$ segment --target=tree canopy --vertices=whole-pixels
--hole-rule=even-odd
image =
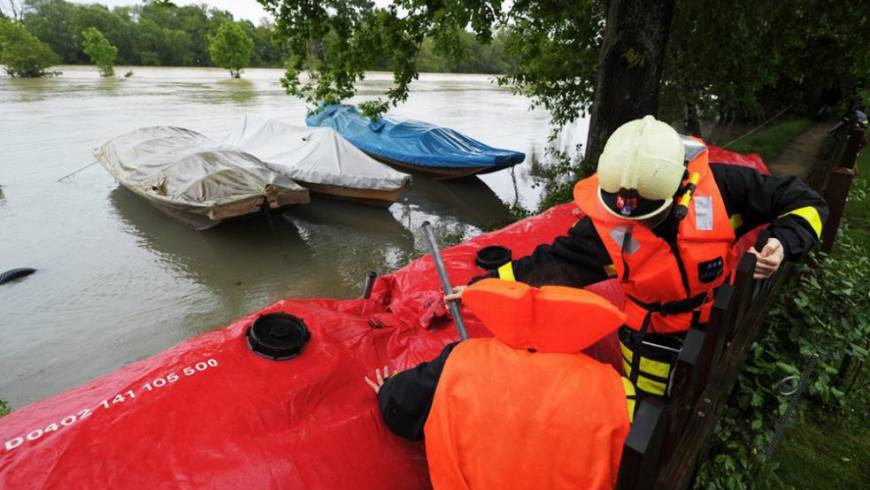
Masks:
[[[245,32],[240,24],[230,21],[224,21],[215,35],[209,38],[209,50],[213,61],[219,66],[228,69],[233,78],[239,78],[243,68],[248,65],[254,45],[253,41]]]
[[[98,29],[118,51],[116,63],[128,65],[194,66],[214,66],[208,49],[209,37],[215,35],[223,21],[236,21],[229,12],[203,5],[177,5],[171,2],[150,0],[139,5],[110,8],[98,3],[79,4],[63,0],[25,0],[23,12],[18,9],[6,12],[7,17],[21,17],[26,28],[54,50],[63,64],[86,64],[91,62],[90,57],[82,50],[84,30],[90,27]],[[492,43],[482,44],[472,33],[462,32],[458,41],[466,55],[460,58],[451,58],[435,52],[432,39],[425,39],[418,61],[418,68],[423,71],[485,73],[505,73],[511,64],[504,49],[505,36],[496,36]],[[264,19],[256,23],[241,19],[237,21],[254,43],[248,67],[283,67],[285,61],[290,55],[287,42],[272,22]],[[365,67],[374,70],[389,70],[389,59],[377,58]]]
[[[28,30],[50,46],[60,57],[61,63],[74,64],[90,63],[89,57],[82,48],[84,30],[90,27],[98,29],[118,51],[116,63],[130,65],[214,66],[208,50],[209,36],[215,35],[223,22],[235,20],[229,12],[203,5],[177,6],[171,2],[159,1],[144,2],[140,5],[110,8],[98,3],[78,4],[63,0],[26,0],[22,21]],[[248,20],[240,20],[240,25],[255,42],[249,66],[279,66],[287,55],[285,43],[274,36],[274,26],[266,20],[256,25]]]
[[[99,68],[101,76],[106,77],[114,76],[113,64],[117,56],[117,50],[99,30],[94,27],[90,27],[81,32],[84,39],[82,47],[83,50]]]
[[[491,42],[497,32],[505,32],[504,49],[511,61],[508,73],[499,81],[532,98],[533,104],[547,107],[557,128],[589,110],[594,98],[608,3],[601,0],[504,1],[500,0],[439,1],[395,0],[383,8],[367,0],[259,0],[275,17],[294,54],[284,81],[289,92],[315,104],[349,98],[373,60],[383,60],[394,76],[394,84],[384,97],[363,104],[370,115],[406,100],[409,86],[419,73],[419,55],[428,48],[449,59],[462,60],[459,39],[472,33],[479,42]],[[660,115],[674,121],[688,108],[716,117],[762,117],[794,104],[795,110],[816,111],[823,96],[847,95],[868,78],[870,3],[849,4],[830,0],[796,0],[792,2],[739,0],[735,2],[676,0],[661,77]],[[629,60],[638,53],[628,50],[620,54]]]
[[[57,57],[48,46],[31,34],[20,24],[12,20],[0,19],[0,64],[4,65],[5,72],[13,77],[41,77],[49,74],[48,68],[57,63]]]

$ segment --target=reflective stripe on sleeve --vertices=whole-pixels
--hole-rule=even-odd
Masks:
[[[498,275],[499,278],[506,281],[516,281],[513,270],[512,266],[512,262],[508,262],[497,269]]]
[[[781,216],[782,217],[789,215],[795,215],[800,217],[809,223],[818,238],[821,236],[822,226],[821,218],[817,209],[811,206],[804,207],[789,211]]]

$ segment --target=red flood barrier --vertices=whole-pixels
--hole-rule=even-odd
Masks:
[[[368,300],[285,299],[225,327],[193,338],[163,352],[65,392],[26,406],[0,419],[0,488],[164,488],[420,489],[430,486],[423,447],[394,436],[382,423],[374,395],[362,378],[381,365],[401,370],[433,358],[458,335],[446,314],[433,261],[428,255],[377,281]],[[485,271],[474,264],[477,250],[489,245],[508,246],[518,258],[529,254],[538,244],[549,243],[580,219],[575,206],[569,203],[442,251],[453,284],[462,284]],[[254,321],[267,313],[285,313],[303,320],[312,337],[298,356],[286,361],[271,361],[251,351],[245,335]],[[612,336],[586,351],[595,358],[619,366],[619,353]],[[589,288],[621,306],[623,295],[613,280]],[[466,325],[472,338],[490,335],[477,319],[466,311]]]

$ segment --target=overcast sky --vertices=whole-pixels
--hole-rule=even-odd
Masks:
[[[172,0],[178,5],[201,4],[206,4],[220,9],[229,11],[237,18],[244,18],[256,23],[261,19],[265,17],[271,19],[271,17],[260,5],[256,0]],[[99,3],[111,7],[123,5],[135,5],[143,2],[140,0],[66,0],[71,2],[84,4],[91,3]],[[9,14],[11,11],[9,8],[9,0],[0,0],[0,6],[5,13]],[[388,4],[390,0],[375,0],[376,4],[383,5]],[[23,0],[18,0],[15,2],[19,5],[24,4]]]
[[[201,4],[206,4],[220,9],[229,11],[237,18],[243,18],[248,19],[255,23],[264,17],[271,18],[262,8],[256,0],[172,0],[178,5]],[[140,0],[66,0],[75,3],[87,4],[90,3],[98,3],[112,7],[124,5],[135,5],[143,2]],[[5,13],[9,14],[11,11],[9,8],[9,0],[0,0],[0,6]],[[19,5],[24,4],[23,0],[18,0],[15,2]]]

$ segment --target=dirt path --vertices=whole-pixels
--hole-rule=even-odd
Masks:
[[[830,122],[815,124],[788,144],[769,166],[771,172],[775,175],[794,175],[805,179],[815,164],[828,130],[832,127]]]

